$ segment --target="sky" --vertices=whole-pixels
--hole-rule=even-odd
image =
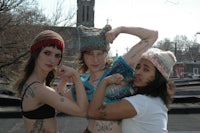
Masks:
[[[200,34],[195,34],[200,31],[200,0],[95,0],[95,18],[94,23],[96,28],[102,28],[108,23],[114,28],[120,26],[131,26],[142,27],[156,30],[159,32],[159,36],[157,42],[163,40],[164,38],[168,38],[172,41],[176,35],[185,35],[191,40],[196,40],[200,44]],[[115,56],[116,52],[120,55],[122,55],[135,44],[140,40],[136,37],[133,36],[122,34],[121,33],[111,46],[111,54]],[[51,16],[52,13],[55,9],[57,0],[39,0],[39,4],[44,11],[47,16]],[[77,0],[64,0],[63,7],[66,7],[64,11],[68,12],[68,10],[73,9],[70,7],[76,7]]]

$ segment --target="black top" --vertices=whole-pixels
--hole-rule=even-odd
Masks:
[[[46,104],[43,105],[36,109],[29,111],[23,111],[22,104],[24,97],[25,94],[29,87],[35,83],[41,83],[37,81],[36,81],[34,82],[33,82],[27,86],[23,94],[22,99],[21,105],[22,115],[27,118],[32,119],[43,119],[55,117],[55,109],[52,107]]]

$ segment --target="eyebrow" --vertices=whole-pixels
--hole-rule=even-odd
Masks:
[[[150,68],[151,68],[151,67],[145,64],[144,65],[145,67]]]

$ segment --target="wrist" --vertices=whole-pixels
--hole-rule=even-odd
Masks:
[[[57,86],[56,90],[58,91],[56,92],[60,92],[59,93],[64,91],[66,87],[67,83],[66,81],[62,80],[61,79]]]
[[[80,80],[80,76],[78,72],[74,72],[74,74],[72,76],[73,81],[75,81]]]
[[[103,79],[101,84],[103,87],[107,87],[109,84],[107,80],[105,79],[107,78]]]

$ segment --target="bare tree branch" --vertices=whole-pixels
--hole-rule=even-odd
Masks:
[[[9,11],[13,10],[25,2],[27,0],[1,0],[0,3],[0,13],[5,13]]]
[[[71,8],[67,10],[69,11],[65,13],[63,13],[63,8],[64,10],[63,6],[64,0],[60,1],[62,0],[59,0],[58,2],[57,0],[56,9],[52,16],[51,21],[52,19],[52,24],[50,24],[54,26],[57,25],[67,26],[71,26],[75,25],[76,22],[72,20],[74,19],[76,14],[76,10],[75,7],[71,6],[68,7]]]
[[[30,51],[26,51],[26,52],[22,54],[15,58],[13,59],[15,60],[11,60],[11,61],[4,64],[0,66],[0,69],[3,69],[1,68],[6,67],[10,65],[19,61],[22,57],[26,56],[29,52]]]

